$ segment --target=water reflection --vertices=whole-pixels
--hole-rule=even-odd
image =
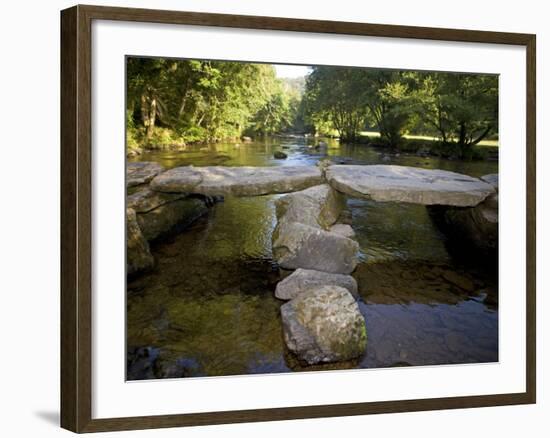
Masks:
[[[127,333],[129,355],[128,379],[282,372],[304,370],[284,348],[279,313],[280,302],[272,295],[279,276],[271,254],[271,234],[275,225],[274,196],[246,198],[228,198],[186,231],[152,247],[157,263],[156,270],[128,282]],[[325,365],[306,369],[332,369],[356,367],[377,367],[498,361],[498,308],[496,273],[459,264],[447,252],[445,238],[433,225],[424,207],[420,206],[349,199],[348,205],[361,249],[361,262],[354,274],[360,286],[361,301],[360,308],[367,321],[368,343],[366,355],[355,363]],[[159,162],[167,167],[186,165],[264,166],[309,165],[327,157],[336,162],[369,164],[388,163],[382,152],[363,145],[349,146],[330,140],[326,146],[314,141],[292,139],[238,144],[226,143],[189,147],[186,151],[147,153],[137,158]],[[497,172],[497,162],[464,162],[402,155],[390,157],[391,163],[452,170],[475,176]],[[274,159],[272,153],[282,149],[289,157],[285,160]]]

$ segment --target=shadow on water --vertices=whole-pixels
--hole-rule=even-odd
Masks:
[[[424,206],[349,199],[348,204],[361,250],[360,263],[354,274],[360,286],[360,309],[366,319],[368,338],[366,355],[355,362],[303,368],[284,348],[279,310],[282,303],[272,295],[280,276],[271,255],[271,234],[275,225],[274,196],[246,198],[227,198],[185,231],[152,246],[157,263],[153,271],[128,282],[127,309],[128,379],[247,374],[309,370],[487,362],[498,361],[498,298],[496,273],[482,266],[466,265],[449,254],[447,241],[434,225]],[[382,153],[367,146],[341,146],[335,141],[321,147],[318,143],[292,139],[235,145],[227,143],[193,148],[180,152],[160,152],[144,154],[138,159],[156,161],[168,167],[191,164],[198,165],[258,166],[309,165],[326,156],[336,162],[369,164],[380,163]],[[404,155],[391,158],[393,163],[452,170],[476,176],[497,172],[497,164],[490,162],[468,163]],[[282,149],[289,157],[285,160],[275,160],[272,153]]]

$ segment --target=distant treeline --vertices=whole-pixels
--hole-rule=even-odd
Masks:
[[[329,67],[315,67],[307,79],[304,98],[306,114],[317,129],[322,131],[334,126],[343,141],[354,142],[366,126],[378,131],[383,141],[390,145],[399,145],[405,132],[438,137],[445,144],[453,143],[462,148],[477,144],[491,134],[498,134],[498,77],[494,75],[399,71],[372,69]]]
[[[127,147],[134,148],[139,146],[160,147],[196,142],[209,142],[238,138],[244,135],[255,136],[286,132],[338,135],[343,142],[357,142],[365,129],[380,132],[380,143],[398,147],[407,133],[437,137],[442,145],[453,146],[461,156],[464,151],[487,137],[498,135],[498,77],[494,75],[398,71],[343,67],[314,67],[306,78],[278,80],[273,65],[218,61],[181,60],[146,58],[129,58],[127,62]]]

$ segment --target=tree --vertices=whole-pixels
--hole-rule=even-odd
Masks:
[[[240,136],[244,130],[255,124],[261,132],[272,133],[287,126],[291,121],[291,110],[295,105],[294,98],[276,77],[272,65],[218,61],[180,60],[145,58],[129,58],[127,66],[127,111],[129,115],[128,132],[140,139],[142,143],[152,147],[158,142],[201,141],[215,141]],[[129,142],[140,143],[134,138],[129,138]],[[159,135],[161,128],[164,136]]]
[[[435,130],[444,144],[450,146],[456,146],[458,153],[461,157],[465,156],[471,148],[492,133],[498,131],[498,78],[494,75],[445,73],[427,73],[418,75],[419,86],[417,94],[418,100],[418,110],[423,121]]]
[[[498,133],[498,79],[496,75],[430,72],[426,73],[394,70],[315,66],[306,79],[281,80],[277,78],[273,65],[223,61],[128,58],[127,66],[127,145],[152,147],[198,141],[209,142],[240,137],[245,131],[262,136],[292,130],[300,132],[311,130],[318,133],[331,134],[336,130],[343,142],[355,142],[367,125],[375,127],[386,145],[397,146],[403,141],[403,134],[410,130],[418,134],[438,136],[442,144],[459,157],[468,157],[472,147],[491,134]]]
[[[364,103],[364,91],[356,86],[361,78],[361,70],[352,68],[338,67],[321,67],[314,67],[306,82],[307,112],[315,125],[328,121],[338,132],[342,141],[351,142],[356,140],[361,129],[365,124],[367,109]]]
[[[129,109],[133,114],[139,107],[139,112],[143,126],[145,127],[145,135],[146,139],[151,139],[158,116],[162,116],[165,108],[165,104],[163,96],[166,86],[167,77],[166,73],[168,61],[161,59],[129,58],[127,64],[128,86],[128,103]]]
[[[413,96],[411,92],[412,81],[409,72],[375,69],[367,69],[362,72],[361,84],[358,85],[363,89],[364,103],[368,108],[369,119],[376,126],[381,137],[391,146],[397,146],[401,140],[404,128],[410,118],[413,108]]]

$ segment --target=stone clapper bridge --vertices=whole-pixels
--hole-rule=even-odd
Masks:
[[[350,360],[360,357],[365,351],[367,338],[365,322],[357,304],[358,286],[351,274],[358,263],[359,244],[354,240],[354,231],[343,217],[346,196],[363,198],[381,202],[400,202],[443,207],[462,234],[473,236],[490,233],[498,229],[498,175],[492,174],[480,179],[448,171],[391,165],[332,165],[325,161],[316,166],[241,167],[178,167],[165,171],[158,163],[145,162],[127,163],[127,186],[142,188],[127,198],[127,219],[128,239],[127,262],[129,274],[149,267],[154,263],[147,244],[166,229],[184,221],[191,222],[206,211],[204,200],[219,196],[253,196],[289,193],[275,201],[277,221],[272,240],[273,257],[280,267],[293,272],[277,284],[275,297],[289,301],[280,307],[286,346],[304,363],[313,364]]]

